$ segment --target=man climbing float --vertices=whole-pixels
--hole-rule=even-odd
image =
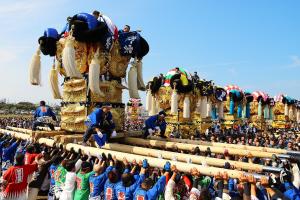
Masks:
[[[92,134],[94,138],[94,139],[100,147],[104,145],[106,141],[109,141],[110,136],[116,136],[115,125],[113,121],[113,117],[110,111],[110,110],[112,106],[108,103],[104,103],[100,109],[99,108],[93,111],[87,118],[86,124],[88,127],[83,137],[83,145],[87,145],[86,143],[89,139]]]
[[[163,134],[165,134],[166,126],[165,118],[166,114],[164,111],[160,111],[158,114],[150,117],[145,121],[145,127],[143,128],[144,132],[144,138],[147,138],[150,134],[150,136],[154,133],[156,132],[160,134],[161,137],[167,137]]]
[[[40,105],[36,110],[34,116],[34,120],[32,130],[36,130],[37,128],[37,126],[43,126],[47,125],[51,130],[55,130],[54,129],[53,121],[56,121],[56,117],[54,113],[50,107],[46,106],[46,105],[45,101],[40,101]]]

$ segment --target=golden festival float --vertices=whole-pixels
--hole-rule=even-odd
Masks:
[[[100,16],[100,22],[93,16],[86,13],[80,13],[68,19],[67,27],[60,35],[54,28],[49,28],[45,31],[43,36],[39,38],[39,46],[37,51],[32,60],[30,67],[30,81],[32,85],[40,85],[40,51],[44,54],[53,57],[53,65],[50,71],[50,80],[53,98],[62,100],[61,107],[61,129],[74,132],[84,132],[86,128],[84,122],[88,114],[92,112],[95,107],[101,107],[102,103],[107,102],[112,104],[112,112],[116,126],[116,131],[122,131],[124,127],[125,111],[125,104],[122,102],[123,90],[128,89],[131,98],[139,99],[138,89],[142,90],[146,89],[142,77],[142,58],[149,52],[149,47],[145,39],[137,31],[128,32],[118,31],[116,27],[108,17],[104,15]],[[58,73],[64,78],[62,91],[60,91],[58,80]],[[122,85],[122,80],[128,75],[128,88]],[[127,75],[127,69],[130,64],[131,67]]]
[[[142,73],[142,60],[149,50],[148,42],[136,31],[127,32],[119,31],[112,21],[106,15],[100,15],[98,20],[92,15],[85,13],[79,13],[67,19],[65,28],[59,33],[55,28],[48,28],[38,40],[38,47],[31,61],[29,73],[31,84],[37,86],[41,85],[41,54],[48,55],[53,58],[53,65],[49,70],[49,77],[53,98],[61,100],[61,125],[55,131],[43,130],[35,131],[12,127],[0,130],[1,134],[10,134],[14,137],[24,139],[32,139],[37,142],[52,146],[63,144],[68,151],[72,148],[76,151],[81,148],[86,153],[96,156],[102,153],[115,155],[119,161],[126,157],[128,161],[148,159],[150,166],[162,168],[165,161],[169,160],[182,172],[189,172],[192,168],[197,167],[203,175],[213,176],[219,173],[227,172],[230,178],[238,178],[244,173],[250,173],[259,179],[264,176],[261,172],[268,172],[279,173],[282,168],[268,167],[257,164],[191,155],[184,153],[174,153],[174,148],[183,151],[194,151],[197,147],[203,152],[210,148],[211,153],[222,154],[227,150],[228,155],[249,157],[253,156],[270,159],[275,155],[280,158],[288,159],[299,153],[280,149],[219,143],[195,140],[167,138],[143,139],[123,134],[130,131],[124,126],[125,118],[129,121],[142,120],[142,103],[138,91],[146,91],[146,101],[145,108],[149,115],[153,115],[164,109],[167,114],[167,137],[175,130],[180,131],[183,138],[187,138],[196,131],[203,132],[214,123],[224,124],[227,128],[237,124],[265,119],[272,120],[275,125],[281,128],[281,123],[299,122],[300,118],[299,105],[297,101],[285,96],[280,99],[275,98],[275,106],[265,93],[252,93],[241,90],[238,86],[232,85],[224,87],[217,86],[210,80],[200,79],[197,74],[191,75],[186,69],[179,67],[173,68],[164,76],[154,77],[148,84],[144,85]],[[87,117],[96,107],[100,107],[105,101],[113,104],[112,112],[118,134],[121,138],[100,148],[78,145],[82,139],[82,133],[86,130],[85,121]],[[130,99],[127,105],[127,116],[122,98],[124,90],[128,90]],[[223,169],[225,162],[229,162],[236,170]],[[126,76],[128,81],[127,85],[122,84]],[[59,83],[59,79],[63,79],[62,88]]]
[[[165,76],[155,77],[147,84],[146,105],[146,110],[152,115],[163,109],[167,114],[166,121],[168,125],[166,131],[168,136],[169,134],[178,130],[183,138],[187,138],[192,135],[197,131],[203,132],[212,125],[213,120],[217,120],[219,118],[223,118],[223,102],[226,98],[226,91],[221,87],[215,86],[212,81],[201,80],[197,77],[190,74],[185,68],[177,67],[167,72]]]

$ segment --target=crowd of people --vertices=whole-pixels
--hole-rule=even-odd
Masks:
[[[298,158],[282,159],[275,155],[271,158],[258,158],[251,155],[243,156],[232,155],[225,148],[223,153],[213,153],[209,146],[203,152],[197,147],[191,151],[185,151],[178,149],[170,149],[175,152],[229,160],[224,165],[223,169],[236,169],[236,166],[230,164],[230,160],[245,162],[281,168],[281,173],[264,173],[268,178],[257,179],[250,175],[242,174],[238,179],[233,179],[226,173],[219,173],[212,176],[203,175],[195,167],[188,173],[179,172],[176,167],[169,162],[165,163],[163,170],[149,166],[147,160],[139,161],[133,160],[130,164],[125,157],[122,161],[117,160],[115,156],[103,154],[93,157],[87,152],[75,152],[73,148],[68,152],[62,147],[49,147],[29,141],[20,141],[5,134],[0,137],[1,169],[1,193],[0,198],[4,200],[14,200],[36,199],[38,195],[47,195],[49,199],[72,200],[96,200],[100,199],[111,200],[157,200],[189,199],[193,200],[216,199],[300,199],[299,189],[300,185],[299,162]],[[270,147],[298,151],[300,137],[292,131],[269,131],[265,133],[247,125],[237,126],[222,130],[220,124],[216,123],[203,134],[196,130],[190,139],[198,139],[204,141]],[[100,108],[94,110],[88,117],[86,123],[88,128],[83,137],[83,145],[87,145],[89,138],[93,136],[98,145],[102,146],[109,141],[111,136],[116,134],[112,115],[110,111],[112,106],[108,103],[104,103]],[[166,113],[162,111],[156,115],[149,117],[145,122],[143,130],[145,138],[154,134],[165,137],[166,124],[165,119]],[[46,118],[56,119],[55,115],[42,100],[40,106],[35,113],[33,123],[28,126],[34,128],[39,125],[45,125],[50,127]],[[16,120],[8,121],[4,125],[26,124],[28,120],[19,119],[18,123],[14,124]],[[180,134],[175,128],[169,137],[180,138]],[[201,165],[208,166],[204,161]]]
[[[25,128],[27,129],[32,127],[32,118],[30,117],[21,117],[23,116],[18,117],[14,116],[15,117],[11,117],[7,116],[9,117],[4,117],[0,118],[0,127],[1,129],[5,129],[7,126],[11,126],[21,128]]]
[[[293,182],[295,176],[292,172],[291,167],[289,163],[283,166],[283,171],[278,175],[270,174],[268,179],[257,180],[251,175],[242,174],[239,179],[231,179],[227,173],[218,173],[213,177],[202,175],[198,169],[194,168],[188,173],[182,173],[177,170],[176,166],[167,161],[162,169],[159,169],[150,167],[146,159],[141,161],[133,160],[130,164],[125,157],[122,162],[118,160],[112,155],[108,154],[100,154],[94,157],[87,152],[80,150],[76,153],[73,148],[69,152],[64,150],[62,146],[52,148],[42,144],[31,143],[30,141],[23,141],[12,138],[8,135],[1,135],[0,141],[2,154],[1,159],[2,163],[1,170],[2,174],[1,183],[1,199],[6,200],[15,200],[36,199],[38,195],[48,195],[48,199],[73,200],[95,200],[99,199],[114,200],[135,199],[133,200],[180,199],[202,200],[210,199],[300,199],[299,186]],[[223,168],[228,168],[227,163]]]

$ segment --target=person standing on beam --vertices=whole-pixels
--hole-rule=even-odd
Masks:
[[[56,121],[56,115],[48,105],[47,107],[45,101],[40,101],[40,105],[36,110],[34,116],[34,120],[32,128],[32,130],[36,130],[38,126],[43,126],[47,125],[51,130],[55,130],[52,122],[55,121]]]

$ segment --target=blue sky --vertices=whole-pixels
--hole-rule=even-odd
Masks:
[[[1,98],[7,98],[11,101],[30,101],[37,102],[43,98],[50,102],[57,102],[52,99],[48,81],[48,77],[52,59],[42,56],[42,87],[35,87],[30,85],[28,79],[28,64],[37,46],[37,40],[46,27],[54,27],[61,30],[65,23],[66,17],[81,12],[91,12],[96,9],[109,16],[120,29],[125,24],[130,24],[133,29],[142,29],[142,34],[147,40],[150,46],[150,52],[144,59],[144,77],[145,81],[160,73],[165,73],[171,68],[177,66],[184,67],[192,72],[197,71],[201,78],[213,80],[219,85],[237,84],[246,91],[262,90],[273,96],[279,93],[285,93],[292,97],[300,99],[300,81],[299,77],[300,67],[300,28],[299,24],[300,14],[299,10],[300,1],[284,0],[242,0],[192,0],[188,1],[164,0],[143,1],[139,0],[98,0],[88,1],[54,0],[50,1],[34,0],[0,0],[0,68],[2,84],[0,84]],[[126,91],[125,100],[128,95]]]

